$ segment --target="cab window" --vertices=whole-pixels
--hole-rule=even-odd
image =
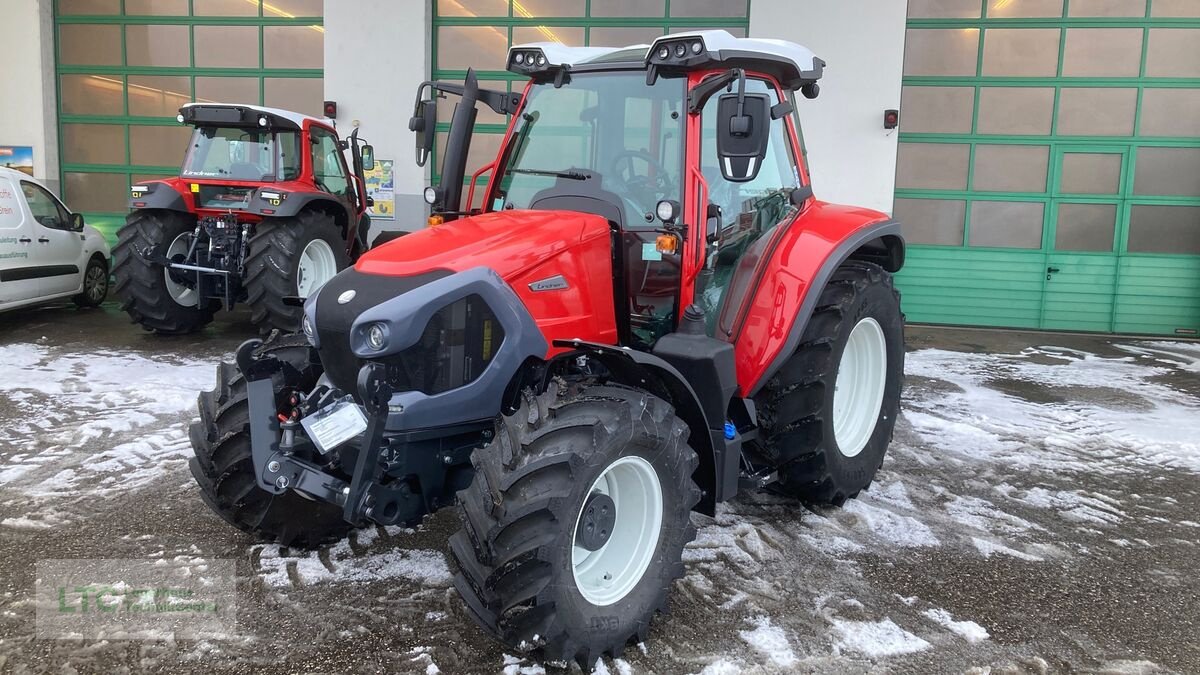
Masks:
[[[724,180],[718,164],[716,137],[716,121],[719,96],[713,96],[706,103],[702,113],[701,169],[709,188],[709,202],[719,208],[716,245],[707,264],[712,273],[699,301],[706,310],[709,335],[728,338],[733,332],[733,322],[757,263],[763,256],[773,233],[792,213],[791,192],[801,185],[788,130],[784,118],[771,120],[767,151],[759,174],[752,181],[740,183]],[[772,107],[780,102],[776,90],[764,80],[750,78],[746,83],[747,93],[766,93],[770,98]]]
[[[346,195],[350,193],[348,176],[339,142],[332,134],[322,129],[314,127],[311,131],[312,143],[312,160],[314,177],[319,188],[330,193],[340,195]]]
[[[49,192],[39,186],[32,183],[22,181],[21,187],[34,219],[43,226],[54,229],[66,230],[70,229],[70,214]]]

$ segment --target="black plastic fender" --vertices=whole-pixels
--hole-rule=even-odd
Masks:
[[[709,516],[715,515],[715,504],[729,499],[736,495],[739,459],[735,452],[731,458],[724,437],[724,420],[709,420],[700,399],[691,385],[675,367],[661,358],[650,353],[625,348],[579,340],[556,340],[554,346],[571,348],[578,350],[564,356],[573,358],[582,354],[600,361],[614,378],[620,383],[645,390],[667,400],[675,407],[676,413],[688,426],[691,432],[689,442],[699,456],[699,464],[693,477],[704,494],[694,510]]]
[[[130,196],[128,208],[132,211],[155,209],[169,210],[186,213],[192,213],[183,195],[168,184],[160,181],[148,181],[134,184],[130,189]]]

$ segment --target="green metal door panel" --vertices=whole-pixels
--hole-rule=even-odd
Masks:
[[[1200,257],[1174,256],[1149,256],[1127,255],[1121,258],[1115,297],[1114,328],[1115,332],[1192,336],[1200,335]]]
[[[1113,291],[1117,275],[1117,257],[1110,255],[1095,255],[1052,253],[1047,256],[1047,269],[1043,310],[1042,327],[1046,329],[1100,331],[1111,332],[1114,300]]]
[[[1006,251],[923,246],[911,246],[908,251],[905,267],[897,276],[897,283],[902,295],[902,306],[910,321],[924,323],[945,323],[1013,327],[1037,327],[1040,319],[1042,284],[1045,269],[1044,256],[1040,251]]]

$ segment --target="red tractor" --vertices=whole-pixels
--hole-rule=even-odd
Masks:
[[[254,323],[262,330],[299,331],[302,314],[301,302],[368,248],[369,204],[363,172],[374,165],[370,145],[360,145],[356,129],[347,141],[340,140],[331,122],[283,110],[248,105],[189,104],[180,109],[178,121],[195,127],[179,178],[141,182],[131,187],[130,214],[114,249],[115,290],[133,321],[152,331],[165,334],[189,333],[207,325],[220,307],[228,309],[243,301],[249,305]],[[352,149],[352,171],[346,165],[343,150]]]
[[[207,503],[228,522],[260,538],[297,546],[317,545],[360,525],[410,523],[455,503],[463,528],[449,541],[466,610],[485,630],[513,649],[589,663],[645,637],[654,614],[665,609],[672,582],[683,574],[682,549],[695,536],[691,512],[709,513],[743,489],[769,489],[811,503],[840,505],[868,486],[884,458],[898,413],[904,355],[903,318],[891,274],[903,265],[904,245],[898,224],[882,213],[825,203],[813,198],[793,92],[815,97],[824,63],[799,45],[707,31],[662,36],[650,48],[572,49],[549,43],[511,48],[507,68],[531,79],[522,94],[482,91],[470,72],[463,84],[423,83],[410,127],[418,132],[418,161],[430,156],[437,95],[461,95],[451,121],[439,186],[425,190],[439,224],[370,251],[305,301],[303,334],[247,343],[219,370],[217,388],[200,396],[191,467]],[[476,104],[513,117],[498,157],[474,175],[492,172],[478,210],[462,197]]]

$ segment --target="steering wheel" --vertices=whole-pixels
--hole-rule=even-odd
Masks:
[[[612,162],[611,174],[618,182],[630,200],[638,204],[642,213],[653,213],[659,195],[666,194],[670,191],[668,175],[662,164],[646,151],[625,149],[616,154]],[[643,176],[637,173],[635,160],[640,160],[646,163],[648,171]],[[649,205],[648,209],[640,208]]]

